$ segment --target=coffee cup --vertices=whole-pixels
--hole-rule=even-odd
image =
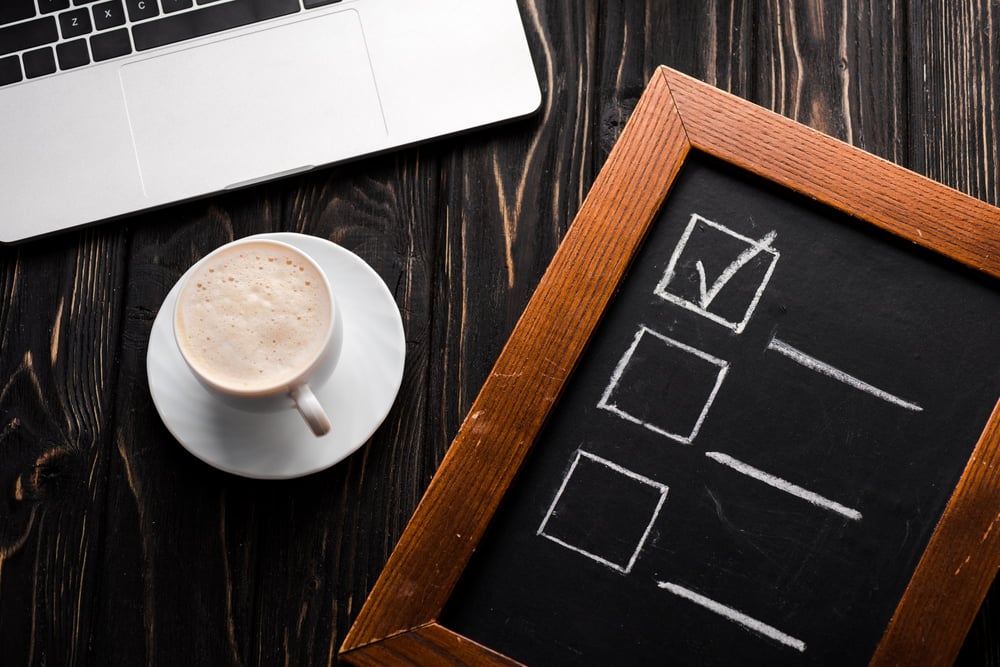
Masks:
[[[335,295],[321,267],[304,252],[284,242],[267,239],[246,238],[221,246],[197,262],[185,276],[174,310],[174,336],[182,357],[198,381],[221,401],[239,409],[257,412],[297,409],[316,436],[325,435],[331,428],[330,420],[311,388],[321,386],[331,375],[339,357],[343,338],[343,327]]]

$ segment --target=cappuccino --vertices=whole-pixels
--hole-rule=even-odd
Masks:
[[[180,293],[175,314],[175,328],[178,345],[190,365],[204,380],[223,391],[245,394],[268,392],[293,384],[317,362],[330,336],[333,314],[332,298],[325,278],[313,261],[295,249],[284,244],[261,240],[226,246],[197,265]]]

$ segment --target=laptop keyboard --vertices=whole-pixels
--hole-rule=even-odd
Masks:
[[[0,86],[7,85],[179,42],[334,3],[342,0],[0,0]]]

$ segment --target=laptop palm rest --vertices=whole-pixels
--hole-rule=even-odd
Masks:
[[[280,26],[123,65],[119,72],[143,188],[147,197],[155,202],[190,197],[301,170],[385,147],[387,132],[360,20],[357,12],[350,10],[302,20],[293,40],[285,33],[291,26]],[[320,134],[302,128],[325,128]]]

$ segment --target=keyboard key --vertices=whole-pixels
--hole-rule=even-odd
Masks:
[[[97,1],[98,0],[74,0],[73,4],[76,6],[91,4]]]
[[[234,0],[224,4],[208,6],[202,9],[168,16],[161,19],[140,24],[133,27],[133,37],[135,41],[136,50],[140,51],[251,24],[260,21],[296,12],[300,9],[298,0]]]
[[[66,70],[85,65],[90,63],[86,39],[79,39],[56,45],[56,52],[60,69]]]
[[[183,9],[191,8],[192,4],[192,0],[161,0],[161,3],[164,13],[169,13]]]
[[[0,3],[0,25],[14,22],[30,18],[36,15],[34,0],[2,0]]]
[[[44,48],[27,52],[22,55],[25,73],[28,78],[33,78],[53,73],[56,71],[56,66],[54,54],[51,47],[44,47]]]
[[[130,21],[134,22],[139,21],[157,16],[159,13],[156,0],[126,0],[126,5]]]
[[[39,8],[42,13],[49,13],[69,8],[69,0],[38,0]]]
[[[336,3],[342,0],[304,0],[304,8],[309,9],[314,8],[322,6]]]
[[[90,43],[94,61],[102,61],[128,54],[132,51],[127,28],[104,33],[98,33],[90,38]]]
[[[90,33],[92,29],[89,11],[85,8],[81,8],[65,12],[59,15],[59,22],[62,35],[64,39],[69,39]]]
[[[93,7],[94,24],[98,30],[102,30],[117,26],[124,25],[125,21],[125,15],[120,0],[112,0],[109,2],[103,2]]]
[[[18,56],[8,56],[10,57],[0,58],[0,85],[5,85],[21,81],[23,77]]]
[[[58,32],[55,17],[47,16],[35,20],[6,27],[0,27],[0,56],[40,46],[54,42],[58,39]]]

